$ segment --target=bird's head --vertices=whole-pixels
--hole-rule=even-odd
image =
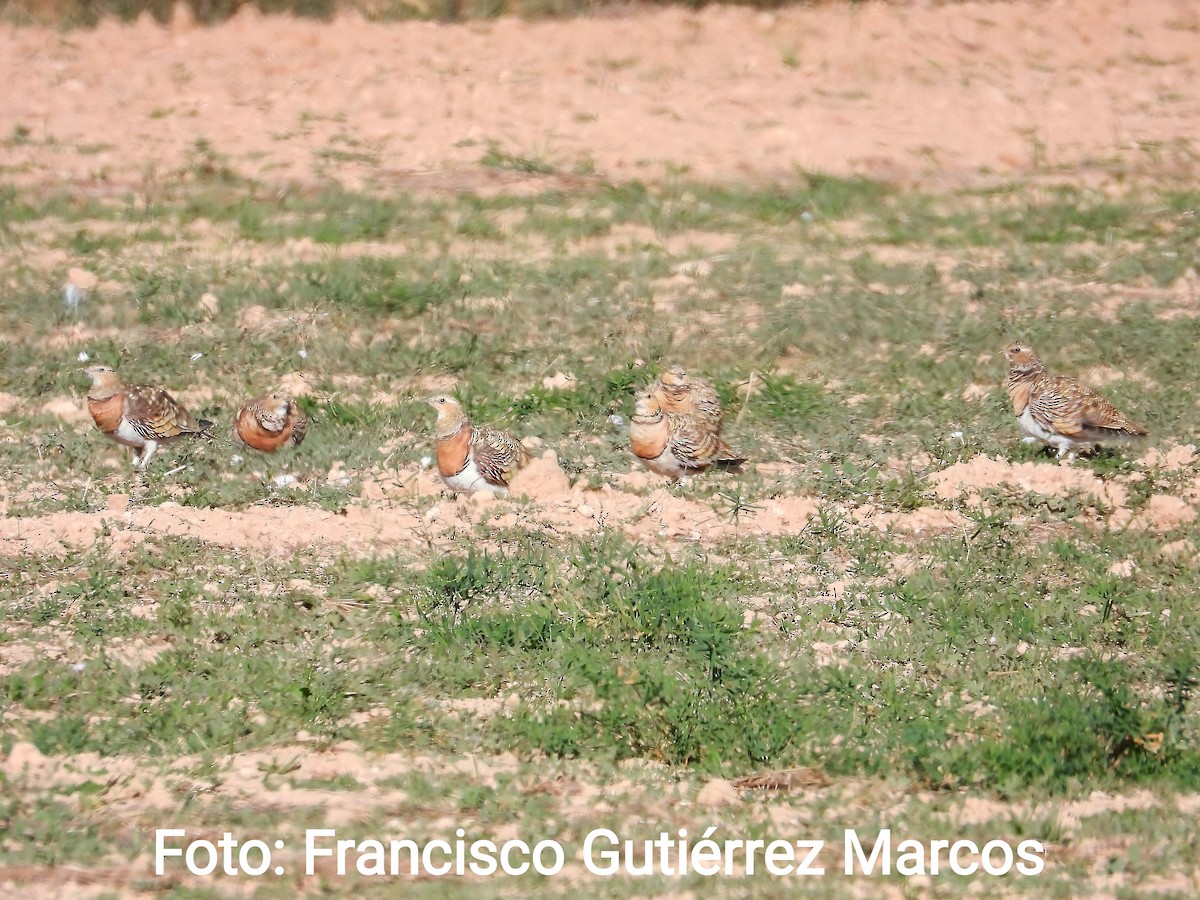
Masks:
[[[686,387],[688,384],[688,378],[686,370],[676,364],[668,368],[659,379],[664,386],[670,389],[677,389]]]
[[[104,364],[96,364],[79,370],[90,377],[93,387],[102,387],[108,384],[120,382],[114,367]]]
[[[443,395],[435,395],[425,398],[422,402],[432,407],[436,410],[445,409],[461,408],[461,405],[457,399],[451,396],[442,394]]]
[[[267,395],[263,405],[279,416],[286,416],[293,402],[292,396],[286,391],[279,390]]]
[[[638,419],[645,420],[649,420],[661,418],[662,413],[660,404],[657,398],[648,393],[639,393],[635,398],[633,416]]]
[[[466,418],[462,405],[457,399],[449,395],[441,394],[425,398],[423,402],[432,407],[437,414],[437,421],[439,426],[453,423]]]
[[[1021,371],[1039,369],[1043,366],[1037,354],[1029,344],[1022,341],[1015,341],[1004,348],[1003,352],[1012,370]]]

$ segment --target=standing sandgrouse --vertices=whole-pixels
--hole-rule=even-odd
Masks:
[[[1022,430],[1027,434],[1055,448],[1059,457],[1074,458],[1080,450],[1094,447],[1097,443],[1146,436],[1147,429],[1130,421],[1107,400],[1072,377],[1048,375],[1039,355],[1027,344],[1019,341],[1007,346],[1003,351],[1009,363],[1007,389],[1014,413]]]
[[[236,441],[253,449],[266,453],[273,453],[288,446],[299,446],[305,438],[309,421],[294,399],[286,392],[278,391],[246,401],[235,416],[233,433]]]
[[[196,419],[162,388],[146,385],[124,385],[111,365],[94,365],[82,370],[91,378],[92,385],[87,395],[88,409],[97,427],[107,436],[131,450],[133,465],[144,470],[160,443],[166,443],[183,436],[201,435],[212,427],[212,422]]]
[[[437,467],[443,482],[452,490],[466,492],[488,491],[499,494],[506,493],[509,481],[515,472],[529,461],[529,453],[514,436],[483,426],[475,426],[470,423],[460,403],[452,397],[437,394],[424,400],[438,412],[435,425]]]
[[[683,414],[664,411],[657,395],[650,390],[637,396],[630,424],[630,443],[633,453],[648,470],[676,481],[687,475],[702,471],[714,464],[736,468],[743,460],[721,440],[716,430],[707,426],[700,420]]]

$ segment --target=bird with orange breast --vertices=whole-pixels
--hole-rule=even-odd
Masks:
[[[150,385],[125,385],[112,366],[100,364],[82,369],[93,382],[87,396],[88,410],[98,429],[109,438],[130,449],[134,468],[144,470],[160,444],[168,443],[183,437],[206,436],[213,423],[193,416],[163,388]]]
[[[235,415],[233,432],[236,442],[261,452],[273,454],[285,448],[300,446],[308,431],[308,419],[292,397],[283,390],[246,400]]]
[[[684,414],[665,411],[655,391],[646,391],[637,395],[629,429],[631,450],[640,463],[651,471],[677,482],[686,476],[698,473],[714,465],[736,471],[746,460],[731,449],[707,423]]]
[[[462,492],[490,492],[494,494],[507,494],[509,482],[513,475],[530,460],[530,454],[518,439],[509,434],[484,426],[472,425],[458,400],[446,395],[435,395],[423,401],[436,410],[435,437],[437,468],[443,483],[452,490]]]

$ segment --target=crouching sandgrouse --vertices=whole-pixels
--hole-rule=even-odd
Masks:
[[[1073,377],[1049,375],[1041,359],[1028,344],[1018,341],[1003,349],[1009,364],[1007,388],[1014,413],[1022,430],[1028,435],[1056,449],[1058,457],[1074,458],[1080,450],[1093,448],[1100,443],[1146,436],[1148,429],[1131,421],[1106,399]]]
[[[185,436],[196,436],[206,433],[213,423],[203,419],[197,420],[162,388],[148,385],[125,385],[112,367],[107,365],[94,365],[83,370],[91,379],[92,385],[87,395],[88,410],[100,432],[131,450],[133,466],[144,470],[160,444],[170,442]]]
[[[438,413],[435,427],[437,468],[443,482],[454,491],[467,492],[489,491],[498,494],[506,493],[511,477],[530,460],[529,453],[514,436],[488,427],[471,425],[459,401],[446,395],[436,395],[424,400]]]
[[[249,400],[237,411],[234,422],[234,438],[239,443],[264,453],[274,453],[284,448],[299,446],[307,434],[308,420],[294,399],[286,392],[278,391]]]
[[[651,390],[636,396],[633,415],[630,421],[630,446],[636,458],[650,471],[677,481],[687,475],[703,471],[714,464],[726,467],[736,467],[745,461],[721,439],[718,432],[701,420],[684,414],[664,411],[658,396]]]
[[[721,429],[723,414],[718,393],[712,383],[705,379],[690,375],[681,366],[672,366],[652,384],[650,391],[657,399],[665,412],[686,415],[696,420],[703,427],[719,435]]]

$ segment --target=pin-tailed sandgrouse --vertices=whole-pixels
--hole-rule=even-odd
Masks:
[[[452,490],[466,492],[489,491],[493,493],[506,493],[511,477],[530,460],[529,453],[515,437],[500,431],[470,423],[460,403],[452,397],[437,394],[424,400],[438,412],[435,427],[437,468],[443,482]]]
[[[299,446],[305,438],[309,421],[294,399],[286,392],[279,391],[248,400],[237,412],[234,422],[234,437],[239,443],[264,453],[274,453],[286,447]]]
[[[146,385],[125,385],[110,365],[94,365],[83,370],[91,379],[92,385],[87,395],[88,409],[97,427],[107,436],[130,449],[134,466],[144,470],[159,445],[186,436],[201,435],[211,428],[213,423],[195,418],[162,388]]]
[[[687,475],[703,471],[713,464],[732,467],[740,465],[744,460],[723,442],[717,432],[699,419],[684,414],[664,411],[658,396],[651,390],[637,395],[630,425],[630,443],[633,453],[648,470],[676,481]]]
[[[1023,432],[1057,449],[1058,457],[1074,458],[1080,450],[1091,448],[1099,443],[1145,436],[1147,429],[1130,421],[1109,401],[1073,377],[1049,375],[1037,353],[1027,344],[1019,341],[1006,346],[1004,352],[1009,364],[1007,387],[1013,411]]]
[[[698,420],[719,434],[723,415],[718,393],[712,383],[703,378],[689,375],[681,366],[671,366],[652,386],[650,392],[656,396],[665,412],[683,414]]]
[[[664,464],[660,461],[657,469],[649,464],[646,457],[635,449],[635,455],[652,470],[676,479],[687,472],[699,471],[713,464],[734,469],[746,460],[721,439],[723,413],[718,393],[712,383],[700,377],[690,375],[680,366],[671,366],[639,398],[643,414],[639,417],[635,405],[635,418],[642,418],[637,431],[644,434],[661,435],[664,426],[657,423],[654,410],[659,410],[667,423],[664,429],[672,435],[671,443],[677,448],[671,452],[684,471],[676,473],[660,470]],[[643,450],[652,449],[660,437],[655,437]],[[631,425],[631,444],[636,430]],[[668,464],[667,469],[676,468]]]

